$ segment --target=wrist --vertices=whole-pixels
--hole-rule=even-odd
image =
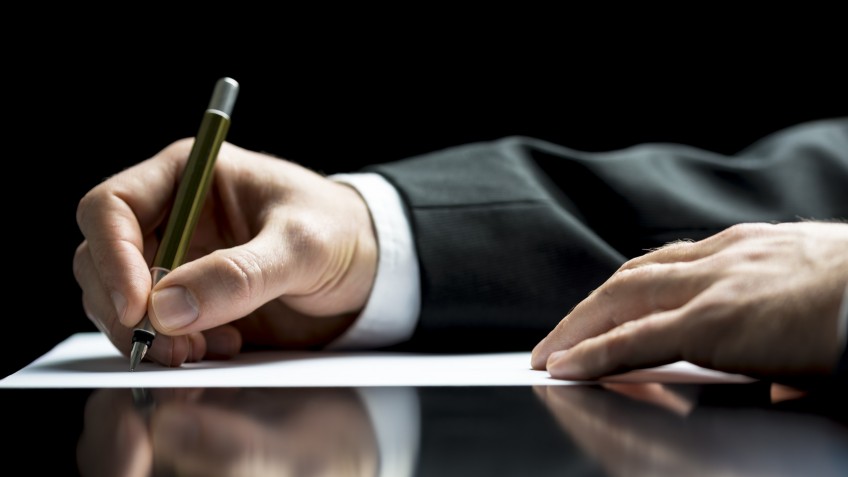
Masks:
[[[375,227],[366,202],[357,190],[348,184],[338,183],[348,197],[344,201],[350,206],[347,212],[352,224],[352,234],[354,241],[349,264],[340,281],[340,289],[345,291],[346,297],[345,301],[349,302],[348,313],[355,315],[361,314],[370,296],[376,277],[379,253],[379,249]]]
[[[414,332],[420,307],[419,270],[410,223],[400,193],[386,180],[376,173],[358,173],[354,174],[336,174],[330,177],[335,181],[347,184],[360,194],[366,205],[372,232],[376,234],[376,271],[373,280],[369,280],[370,286],[368,299],[354,326],[337,340],[330,344],[329,349],[358,349],[390,346],[407,340]]]

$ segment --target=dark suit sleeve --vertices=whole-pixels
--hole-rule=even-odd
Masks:
[[[774,133],[735,155],[723,155],[679,144],[647,144],[610,152],[582,152],[528,137],[510,137],[491,142],[470,144],[396,162],[369,167],[396,186],[405,203],[412,227],[421,270],[422,308],[418,326],[408,348],[483,350],[529,350],[577,303],[612,274],[627,259],[676,239],[700,239],[740,222],[848,218],[848,117],[807,123]]]

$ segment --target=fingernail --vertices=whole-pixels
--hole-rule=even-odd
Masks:
[[[549,365],[553,363],[558,359],[566,354],[566,350],[560,350],[551,353],[548,358],[547,363]]]
[[[568,351],[562,350],[550,354],[546,364],[547,371],[556,377],[568,377],[573,376],[579,371],[572,361],[566,358]]]
[[[531,355],[531,367],[534,369],[544,369],[546,363],[541,353],[540,347],[538,346],[532,350]]]
[[[171,330],[181,328],[191,323],[197,319],[199,311],[198,303],[191,292],[184,287],[176,286],[157,291],[152,296],[152,308],[159,322],[162,326]]]
[[[122,322],[125,314],[127,305],[127,300],[120,292],[114,291],[111,294],[111,298],[114,307],[117,314],[118,320]]]

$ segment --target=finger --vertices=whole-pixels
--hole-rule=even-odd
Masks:
[[[264,304],[288,291],[289,272],[284,265],[286,261],[285,253],[279,245],[279,237],[271,237],[266,233],[261,233],[245,245],[220,250],[182,265],[168,274],[154,287],[150,302],[150,319],[157,330],[170,335],[177,335],[211,329],[245,316]]]
[[[650,250],[644,254],[633,258],[624,263],[620,269],[623,270],[630,269],[650,264],[659,264],[679,262],[691,262],[708,256],[719,250],[716,244],[715,235],[714,235],[700,241],[684,240],[678,240]]]
[[[664,264],[678,262],[692,262],[709,257],[725,249],[732,243],[739,242],[748,238],[759,235],[774,226],[773,224],[761,223],[747,223],[732,226],[699,241],[680,240],[667,244],[626,262],[620,269],[629,269],[651,264]]]
[[[626,323],[598,336],[586,340],[566,351],[561,351],[551,354],[546,364],[548,372],[556,379],[583,380],[590,380],[635,369],[666,364],[680,360],[682,355],[680,345],[683,332],[679,311],[674,311],[660,313]]]
[[[560,350],[566,350],[587,339],[604,333],[624,323],[656,312],[678,308],[686,303],[711,284],[712,268],[699,262],[653,264],[618,271],[609,279],[580,303],[541,341],[534,348],[531,355],[531,367],[544,370],[550,354]]]
[[[77,249],[75,253],[73,270],[75,278],[82,288],[82,302],[85,313],[88,318],[113,344],[125,357],[130,355],[132,330],[121,324],[118,319],[116,310],[111,300],[108,292],[95,268],[87,242],[83,242]]]
[[[85,239],[91,259],[109,298],[115,308],[118,319],[127,326],[136,324],[144,316],[151,285],[149,266],[144,257],[145,246],[144,239],[145,234],[152,232],[162,220],[173,192],[174,184],[184,161],[177,160],[187,154],[190,143],[183,141],[162,152],[159,156],[141,163],[114,176],[92,189],[80,200],[77,210],[77,223]]]
[[[177,336],[173,337],[159,334],[146,353],[145,358],[153,361],[159,364],[170,367],[177,367],[186,362],[194,362],[202,360],[206,352],[206,347],[204,337],[199,333],[194,333],[181,336]]]
[[[133,329],[123,324],[118,320],[117,313],[111,302],[107,288],[99,280],[99,275],[94,266],[93,261],[87,252],[88,248],[85,243],[76,250],[74,272],[78,282],[88,284],[84,287],[83,298],[83,307],[88,318],[99,330],[105,334],[116,348],[125,356],[129,356],[131,350]],[[200,334],[175,337],[161,335],[155,340],[145,356],[145,358],[166,366],[178,366],[187,361],[196,361],[202,359],[206,350],[205,340]]]
[[[233,326],[229,325],[223,325],[203,332],[203,336],[206,347],[206,352],[203,358],[208,359],[220,359],[218,360],[230,359],[237,355],[241,350],[243,339],[240,331]]]

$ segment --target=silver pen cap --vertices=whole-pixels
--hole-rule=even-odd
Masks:
[[[238,94],[239,86],[237,81],[229,77],[225,77],[218,80],[216,84],[207,110],[214,110],[219,112],[230,118]]]

